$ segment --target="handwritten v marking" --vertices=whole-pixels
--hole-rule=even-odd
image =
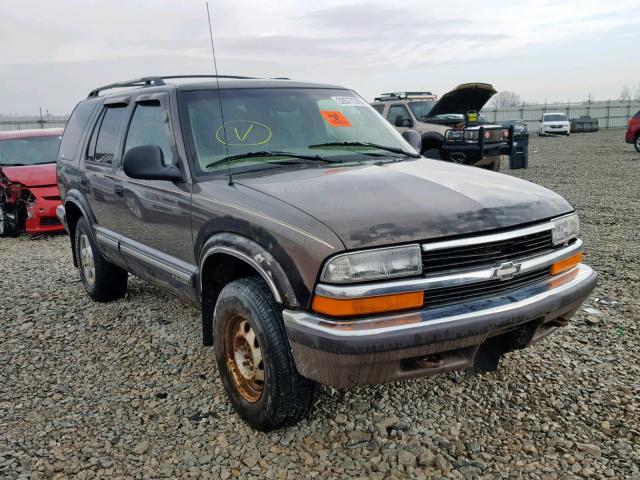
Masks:
[[[249,127],[244,134],[245,135],[240,135],[237,128],[235,127],[234,126],[234,131],[237,138],[240,142],[244,142],[247,138],[248,135],[252,130],[254,126],[253,122]]]

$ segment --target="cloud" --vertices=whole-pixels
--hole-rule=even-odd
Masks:
[[[638,40],[640,9],[637,0],[598,1],[592,0],[521,0],[517,2],[460,0],[454,4],[406,0],[402,3],[326,0],[320,4],[293,0],[266,2],[259,0],[211,0],[211,7],[219,66],[224,73],[289,77],[315,81],[353,85],[365,95],[373,96],[381,89],[423,88],[441,91],[468,80],[516,82],[508,88],[516,91],[534,84],[530,71],[546,69],[551,64],[568,79],[579,69],[570,66],[579,61],[583,81],[591,73],[603,86],[618,81],[606,72],[613,66],[602,67],[619,49],[599,57],[589,56],[586,45],[596,48],[617,35],[631,35],[628,44]],[[0,43],[4,49],[0,61],[0,104],[11,111],[34,110],[34,95],[17,96],[32,89],[42,92],[39,102],[67,105],[77,98],[77,87],[84,92],[95,85],[146,74],[163,73],[200,73],[211,69],[211,57],[204,3],[200,0],[58,0],[49,3],[38,0],[6,0],[0,3]],[[631,70],[629,62],[616,63],[617,74]],[[50,94],[48,84],[56,84],[55,95]],[[616,84],[614,95],[622,87]],[[633,82],[624,78],[620,84]],[[557,81],[551,88],[560,88]]]

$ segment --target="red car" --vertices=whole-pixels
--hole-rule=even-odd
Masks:
[[[628,143],[633,143],[637,151],[640,152],[640,110],[629,120],[628,128],[625,137],[625,141]]]
[[[23,231],[30,234],[64,231],[64,227],[60,223],[56,216],[56,207],[61,204],[56,175],[56,163],[58,151],[63,132],[61,129],[49,129],[0,132],[0,236],[15,235]]]

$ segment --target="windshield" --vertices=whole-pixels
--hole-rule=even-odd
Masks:
[[[226,171],[230,164],[223,159],[233,155],[231,169],[251,170],[276,166],[288,162],[302,163],[303,159],[286,155],[289,153],[307,157],[304,163],[321,165],[330,162],[360,162],[382,156],[394,158],[405,156],[370,145],[354,145],[353,143],[371,143],[381,146],[412,152],[411,148],[396,130],[362,99],[351,91],[339,89],[285,88],[230,89],[221,91],[222,111],[216,90],[199,90],[183,92],[180,99],[182,113],[191,135],[187,135],[195,156],[194,162],[199,174]]]
[[[545,114],[543,118],[545,122],[554,121],[567,121],[567,116],[564,114]]]
[[[43,136],[41,137],[31,137],[7,140],[0,141],[0,165],[6,166],[19,165],[33,165],[49,163],[55,163],[57,155],[62,136]]]
[[[419,119],[423,119],[428,117],[429,113],[434,105],[435,105],[436,101],[413,101],[408,104],[415,117]]]

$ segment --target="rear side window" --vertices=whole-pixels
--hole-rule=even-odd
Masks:
[[[141,103],[137,105],[132,118],[127,135],[125,147],[125,152],[131,148],[136,146],[147,145],[156,145],[160,147],[163,153],[164,161],[165,166],[173,164],[173,158],[169,144],[168,137],[168,133],[164,119],[164,113],[158,101]]]
[[[118,137],[124,123],[126,115],[126,107],[120,106],[118,107],[109,107],[105,109],[94,130],[88,151],[87,160],[102,163],[111,164],[117,147]]]
[[[382,115],[384,110],[384,105],[379,105],[380,104],[376,105],[372,105],[372,106],[376,111]]]
[[[72,160],[75,156],[76,152],[89,119],[95,107],[95,102],[83,102],[78,104],[72,113],[64,132],[58,155],[61,159]]]

